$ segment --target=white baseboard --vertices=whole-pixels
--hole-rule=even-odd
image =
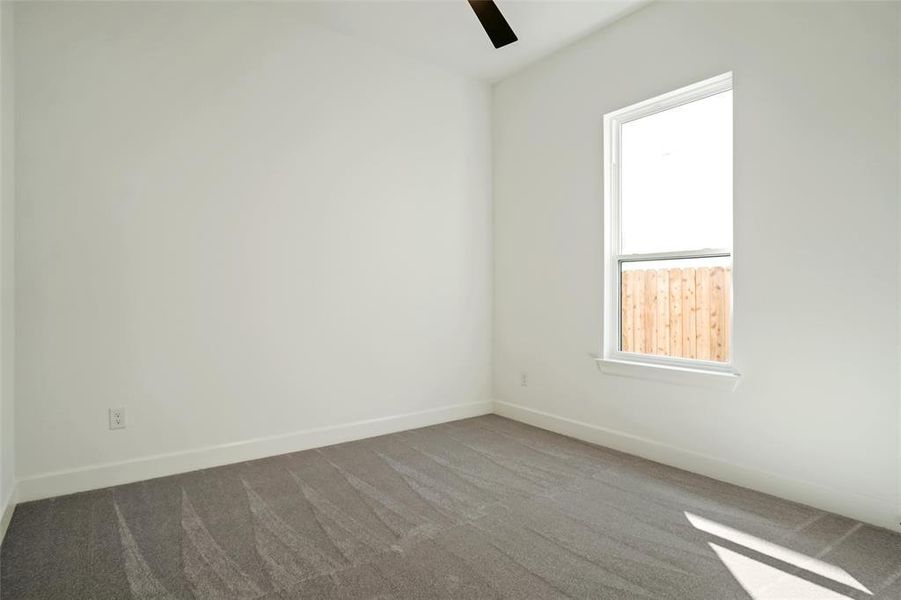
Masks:
[[[37,475],[20,480],[3,506],[0,537],[4,534],[16,503],[128,483],[345,442],[492,413],[582,440],[842,515],[885,528],[901,532],[896,507],[892,501],[831,488],[736,464],[645,438],[502,401],[485,401],[456,405],[429,410],[312,429],[245,441]]]
[[[376,436],[491,413],[493,408],[492,402],[484,401],[450,406],[411,413],[310,429],[291,433],[135,459],[31,476],[18,480],[17,501],[21,502],[101,488],[293,452]]]
[[[714,457],[672,446],[653,440],[548,413],[507,402],[495,400],[494,412],[499,415],[544,429],[727,482],[845,516],[894,531],[901,531],[897,508],[894,501],[831,488],[748,467],[727,462]]]
[[[1,546],[17,503],[17,487],[14,485],[7,498],[1,501],[0,506],[0,544]]]

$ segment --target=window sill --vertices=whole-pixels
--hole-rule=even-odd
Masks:
[[[593,357],[602,374],[671,383],[682,385],[698,386],[730,391],[734,390],[740,379],[740,374],[733,372],[715,371],[691,368],[609,359]]]

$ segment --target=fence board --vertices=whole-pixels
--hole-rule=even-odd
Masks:
[[[683,338],[683,350],[682,357],[687,358],[696,358],[696,318],[695,269],[683,269],[682,274],[682,306],[683,322],[682,326]]]
[[[656,308],[656,346],[653,354],[664,355],[669,352],[669,304],[668,300],[669,296],[669,274],[668,270],[657,270],[657,284],[655,300]]]
[[[723,267],[715,267],[710,270],[710,325],[709,329],[710,335],[710,359],[722,362],[725,355],[722,336],[725,313],[723,301],[724,271]]]
[[[642,309],[642,314],[644,329],[644,338],[643,349],[645,353],[653,354],[657,346],[657,341],[656,318],[657,314],[656,307],[656,299],[657,289],[656,280],[657,272],[654,270],[648,270],[644,272],[645,276],[645,286],[644,303]]]
[[[633,347],[635,352],[641,353],[645,353],[644,339],[645,321],[643,317],[642,310],[644,302],[644,272],[640,271],[632,271],[630,273],[632,284],[634,288],[632,301],[633,323]]]
[[[621,336],[622,334],[621,347],[624,352],[634,352],[633,348],[634,332],[634,313],[631,309],[633,301],[633,279],[631,270],[621,273],[621,305],[623,308],[621,315]]]
[[[707,267],[700,267],[695,271],[696,279],[696,358],[702,360],[710,360],[710,296],[709,292],[710,284],[710,269]]]
[[[731,290],[732,286],[731,269],[727,267],[724,271],[723,302],[725,319],[724,317],[722,337],[724,348],[724,356],[723,360],[727,361],[731,360],[730,352],[731,346],[731,325],[732,305]]]
[[[669,322],[670,326],[669,337],[670,343],[668,356],[682,356],[682,346],[683,342],[682,329],[682,270],[677,268],[669,270]]]

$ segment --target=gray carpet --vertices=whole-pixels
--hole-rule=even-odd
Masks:
[[[901,536],[848,519],[566,438],[493,415],[371,439],[20,505],[15,511],[0,557],[1,599],[116,599],[471,598],[662,598],[666,599],[793,598],[901,598]]]

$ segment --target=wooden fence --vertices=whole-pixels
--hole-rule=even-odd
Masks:
[[[714,267],[622,271],[622,325],[622,351],[725,362],[729,360],[731,267]]]

